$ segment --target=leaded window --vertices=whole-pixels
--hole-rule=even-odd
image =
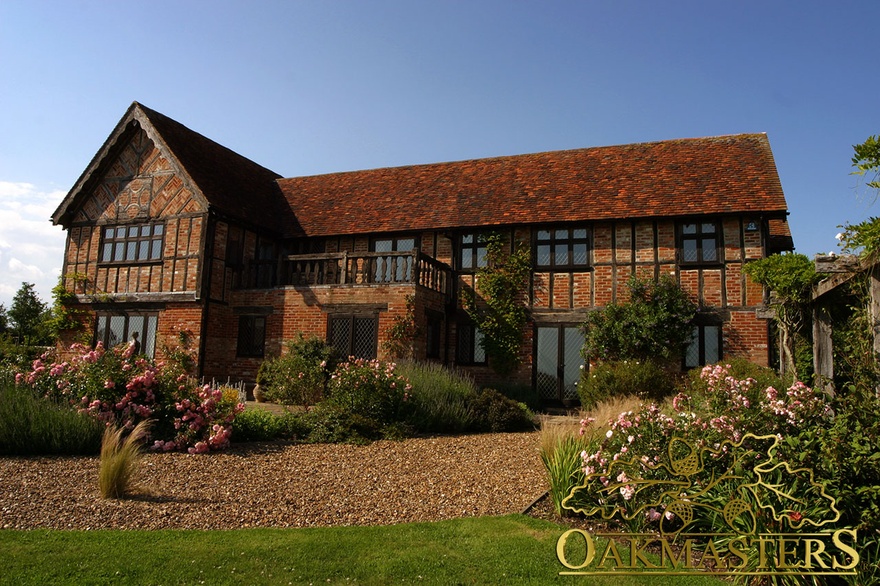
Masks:
[[[142,354],[151,358],[155,357],[155,350],[158,319],[158,313],[123,312],[114,314],[106,313],[99,313],[96,318],[95,343],[101,342],[107,349],[125,343],[135,343],[135,354]]]
[[[578,400],[577,385],[585,364],[581,353],[584,343],[584,334],[580,327],[573,325],[541,325],[536,327],[535,350],[535,385],[541,399],[552,402],[574,402]]]
[[[457,324],[457,363],[465,365],[481,365],[487,363],[487,358],[483,343],[484,334],[475,325],[469,322],[465,322]]]
[[[378,323],[378,316],[333,315],[329,318],[328,333],[328,342],[336,351],[341,358],[354,357],[354,358],[373,359],[377,357]]]
[[[719,246],[720,230],[717,222],[707,222],[683,223],[680,228],[680,237],[681,249],[680,254],[681,262],[690,264],[719,262]]]
[[[686,368],[693,368],[719,362],[722,358],[722,327],[717,324],[698,324],[693,327],[692,340],[685,352],[684,364]]]
[[[588,267],[589,261],[589,234],[587,228],[557,228],[537,231],[535,248],[536,260],[536,266],[543,268],[572,269]]]
[[[239,315],[239,324],[237,346],[237,356],[242,357],[263,357],[265,353],[266,321],[266,317],[262,315]]]
[[[158,261],[162,259],[163,251],[164,223],[143,224],[119,226],[102,226],[102,240],[100,252],[100,262],[133,263]]]
[[[459,257],[459,269],[469,271],[487,266],[487,246],[485,237],[477,233],[467,233],[461,235],[459,243],[460,248]]]

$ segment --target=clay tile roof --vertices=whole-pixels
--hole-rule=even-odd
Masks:
[[[190,129],[170,118],[140,104],[135,104],[143,112],[165,142],[180,164],[193,180],[211,206],[228,216],[281,234],[295,228],[296,220],[280,194],[276,181],[281,176]]]
[[[768,140],[765,134],[736,135],[583,149],[282,179],[278,182],[305,235],[311,236],[578,221],[596,221],[629,218],[686,216],[696,214],[760,213],[785,217],[787,207]]]
[[[166,149],[176,167],[192,180],[198,198],[208,206],[224,215],[245,223],[280,235],[291,230],[298,230],[295,217],[281,194],[276,180],[281,176],[269,170],[156,111],[134,102],[52,216],[53,223],[66,225],[71,221],[73,213],[83,198],[88,197],[91,186],[100,178],[104,169],[138,128],[144,129],[158,147]]]

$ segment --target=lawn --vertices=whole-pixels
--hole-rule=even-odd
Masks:
[[[584,578],[557,575],[564,568],[555,558],[555,542],[564,530],[556,524],[520,515],[511,515],[390,526],[212,531],[163,530],[159,531],[0,531],[0,549],[4,555],[0,584],[329,584],[379,584],[402,583],[444,584],[587,584]],[[624,577],[590,578],[588,584],[619,586],[681,584],[723,584],[709,577]]]

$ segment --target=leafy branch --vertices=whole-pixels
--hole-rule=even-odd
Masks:
[[[514,371],[520,362],[519,352],[523,342],[523,331],[528,319],[528,311],[523,298],[531,268],[531,254],[528,246],[517,245],[511,253],[505,251],[506,240],[502,235],[495,233],[485,237],[487,260],[487,266],[477,271],[475,289],[464,289],[461,294],[463,308],[479,330],[483,333],[482,346],[488,356],[490,365],[498,374],[505,376]]]

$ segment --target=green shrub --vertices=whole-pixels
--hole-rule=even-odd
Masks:
[[[485,388],[471,400],[471,406],[476,418],[475,425],[476,431],[506,432],[521,431],[534,429],[535,423],[534,416],[524,404],[515,402],[498,391],[490,388]]]
[[[310,412],[287,412],[278,417],[279,433],[278,437],[281,439],[303,441],[309,436],[313,429],[313,424],[310,418]]]
[[[471,379],[460,373],[435,363],[403,363],[398,365],[397,372],[407,379],[411,386],[407,403],[406,419],[416,430],[426,433],[461,433],[473,428],[475,423],[475,417],[471,404],[472,399],[477,395],[477,388]]]
[[[286,412],[282,414],[277,414],[267,410],[258,408],[252,408],[244,411],[236,418],[233,427],[233,438],[235,442],[268,441],[280,439],[285,440],[306,441],[313,430],[317,418],[312,416],[310,412]]]
[[[323,403],[308,413],[308,419],[310,430],[307,441],[315,443],[342,443],[365,444],[371,441],[383,438],[383,425],[377,420],[349,410],[335,404]]]
[[[657,281],[631,277],[627,284],[630,291],[630,299],[622,303],[612,303],[599,310],[588,313],[584,323],[585,341],[583,353],[590,360],[647,360],[651,359],[674,360],[680,357],[692,339],[693,327],[691,323],[697,309],[684,290],[669,275],[664,275]]]
[[[524,403],[530,410],[535,411],[539,410],[542,405],[541,399],[536,387],[529,384],[505,383],[499,383],[494,386],[499,392],[517,402]]]
[[[56,454],[73,455],[98,453],[104,425],[90,416],[76,411],[65,404],[37,396],[33,390],[27,387],[7,383],[0,386],[0,454],[9,455]]]
[[[298,339],[287,343],[287,354],[264,361],[259,369],[257,380],[264,392],[267,400],[284,404],[310,406],[318,403],[324,396],[329,374],[332,370],[332,348],[317,337],[305,338],[300,334]]]
[[[244,411],[237,416],[233,424],[233,433],[232,438],[234,442],[265,441],[276,439],[281,435],[281,424],[280,417],[266,410],[259,408],[251,408]]]
[[[578,387],[578,391],[583,409],[589,409],[610,398],[635,395],[644,400],[661,400],[675,392],[678,381],[676,375],[652,361],[625,361],[616,361],[600,362],[590,369],[583,371]]]

